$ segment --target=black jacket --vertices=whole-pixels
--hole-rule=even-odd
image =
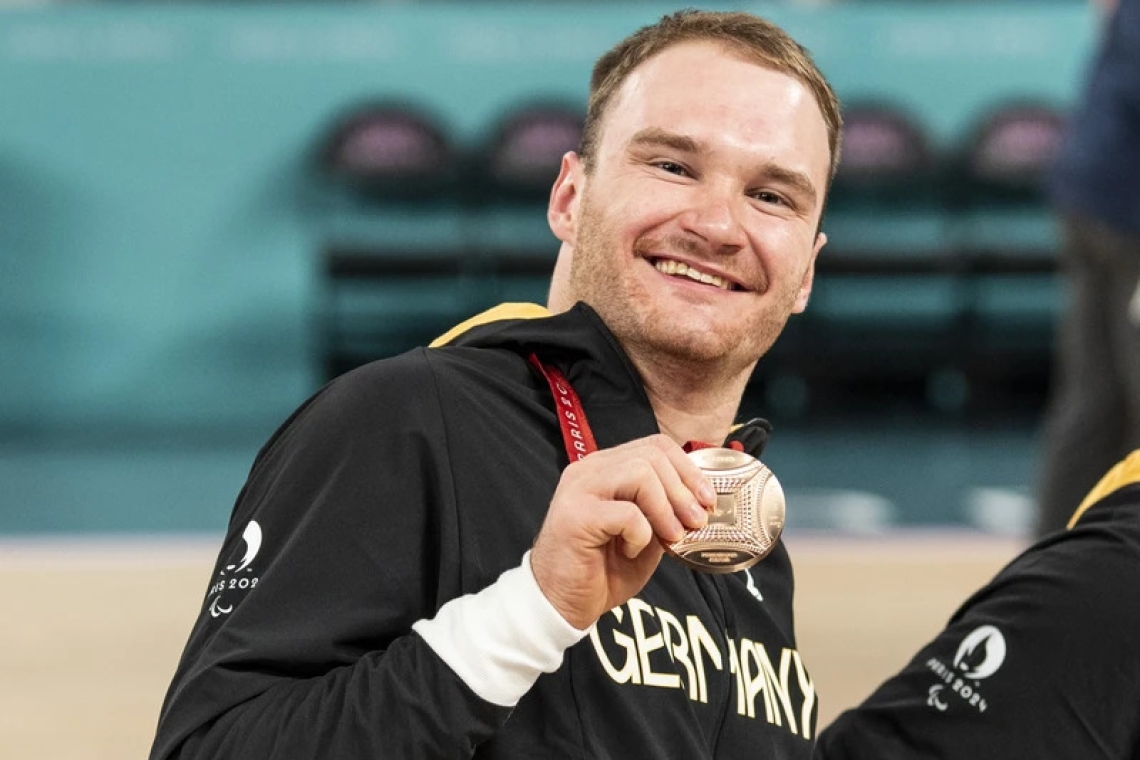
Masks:
[[[532,351],[560,368],[579,395],[600,448],[659,432],[637,373],[595,313],[582,304],[566,314],[540,319],[504,319],[511,309],[478,319],[446,347],[422,349],[367,365],[330,383],[294,413],[261,450],[235,506],[208,592],[163,706],[151,758],[454,758],[810,757],[816,713],[814,688],[795,647],[792,617],[792,571],[783,545],[750,572],[718,576],[693,573],[668,556],[641,594],[605,616],[587,636],[565,650],[561,668],[540,677],[513,708],[480,698],[412,627],[451,601],[489,588],[529,550],[567,460],[549,388],[525,360]],[[746,426],[733,436],[764,439]]]
[[[1068,530],[1045,537],[1012,561],[956,612],[942,632],[860,706],[846,712],[820,734],[816,760],[958,760],[1009,760],[1017,757],[1038,760],[1127,760],[1140,758],[1140,518],[1140,450],[1116,467],[1088,497]]]

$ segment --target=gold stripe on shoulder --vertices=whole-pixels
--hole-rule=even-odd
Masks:
[[[1089,508],[1121,488],[1136,483],[1140,483],[1140,449],[1137,449],[1116,465],[1103,477],[1084,499],[1074,513],[1069,522],[1067,527],[1071,529]]]
[[[531,303],[503,303],[470,318],[457,325],[431,342],[429,347],[438,347],[446,345],[467,331],[481,325],[503,320],[540,318],[552,316],[551,312],[544,307]]]

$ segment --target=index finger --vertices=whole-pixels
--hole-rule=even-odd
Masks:
[[[709,511],[715,507],[717,499],[716,493],[706,475],[681,446],[663,433],[650,437],[649,441],[663,452],[685,488],[696,497],[700,505]]]

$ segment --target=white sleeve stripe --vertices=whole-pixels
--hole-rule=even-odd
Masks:
[[[541,673],[553,672],[560,667],[565,650],[585,637],[590,631],[576,629],[563,618],[540,591],[530,566],[530,555],[528,551],[519,566],[503,573],[496,582],[476,594],[465,595],[444,604],[433,619],[416,621],[413,628],[448,666],[481,698],[496,705],[511,707],[531,688]]]

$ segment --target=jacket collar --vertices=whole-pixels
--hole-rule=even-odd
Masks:
[[[579,396],[599,447],[605,448],[660,431],[640,377],[617,340],[594,310],[587,304],[580,302],[566,312],[555,314],[532,304],[503,304],[468,320],[432,343],[433,348],[442,345],[506,349],[525,358],[533,353],[543,362],[558,368]],[[546,383],[535,373],[536,383]]]
[[[460,346],[507,349],[525,358],[533,353],[542,361],[558,368],[579,395],[599,447],[604,448],[660,432],[640,375],[615,337],[593,308],[582,301],[567,311],[556,315],[536,304],[507,303],[499,305],[462,323],[431,343],[431,347]],[[728,438],[742,443],[747,452],[759,458],[772,428],[767,421],[758,418],[737,426]]]

